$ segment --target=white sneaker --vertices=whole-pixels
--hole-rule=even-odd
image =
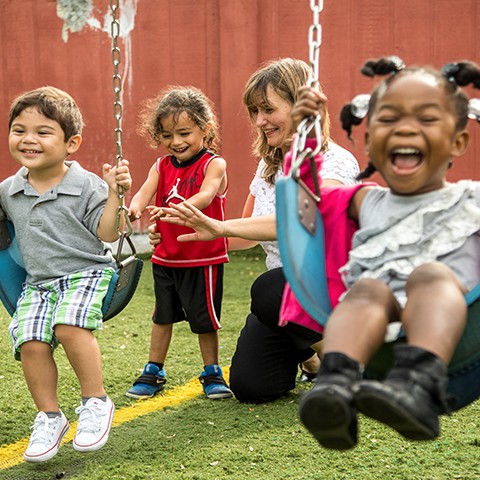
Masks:
[[[85,452],[98,450],[107,442],[114,414],[115,407],[109,396],[105,402],[92,396],[85,404],[78,407],[75,411],[79,416],[77,429],[73,443],[74,450]]]
[[[30,437],[29,444],[24,454],[25,461],[30,462],[41,462],[49,460],[58,452],[62,439],[69,429],[69,423],[62,411],[61,415],[54,418],[49,418],[45,412],[42,411],[38,413],[32,426],[33,431]]]

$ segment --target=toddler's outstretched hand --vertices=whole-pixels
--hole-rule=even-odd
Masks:
[[[298,90],[298,98],[293,107],[291,115],[294,126],[296,128],[300,122],[306,118],[318,116],[323,120],[326,114],[326,109],[327,97],[321,92],[310,87],[303,86]]]
[[[109,186],[113,191],[117,191],[117,185],[119,185],[126,191],[130,190],[132,183],[132,179],[130,173],[128,160],[122,159],[118,167],[115,167],[108,164],[104,164],[102,168],[103,178]]]
[[[181,242],[188,241],[206,241],[223,236],[225,232],[225,228],[222,222],[207,216],[198,209],[187,202],[179,204],[170,204],[169,208],[163,206],[162,211],[167,215],[161,218],[161,221],[189,227],[194,229],[195,233],[181,235],[176,239]]]
[[[149,223],[153,223],[160,219],[161,217],[165,215],[165,214],[162,209],[163,208],[154,205],[150,205],[146,207],[146,208],[150,214]]]
[[[155,250],[156,246],[160,243],[161,243],[162,239],[160,232],[157,231],[157,224],[153,224],[148,227],[148,232],[149,242],[152,248],[152,250]]]

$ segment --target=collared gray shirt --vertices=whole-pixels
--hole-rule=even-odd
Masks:
[[[106,202],[108,193],[108,185],[98,176],[84,169],[75,161],[65,162],[69,169],[60,184],[40,195],[28,181],[28,170],[24,166],[14,175],[0,183],[0,203],[7,216],[14,224],[18,244],[27,273],[27,282],[33,284],[42,283],[80,271],[92,269],[101,269],[115,266],[111,251],[111,246],[97,238],[96,230]]]

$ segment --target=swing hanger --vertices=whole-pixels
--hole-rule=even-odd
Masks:
[[[122,311],[128,303],[134,294],[142,272],[143,261],[136,257],[135,247],[130,237],[133,231],[124,199],[125,193],[124,188],[117,184],[116,192],[119,200],[119,206],[117,210],[116,229],[119,236],[117,252],[115,257],[117,268],[114,273],[102,305],[103,321],[110,319]],[[114,72],[113,78],[114,104],[114,116],[116,123],[114,134],[116,149],[116,167],[118,168],[123,158],[122,150],[123,134],[121,125],[123,109],[121,98],[122,86],[119,68],[121,61],[120,50],[118,46],[118,40],[120,32],[120,24],[117,18],[117,13],[119,9],[119,0],[110,0],[110,5],[112,16],[111,28],[112,46],[112,60]],[[131,248],[131,255],[122,260],[122,251],[125,239]],[[122,215],[124,219],[124,224],[122,224]]]
[[[291,176],[298,179],[300,175],[300,167],[305,160],[309,159],[312,166],[314,166],[313,158],[321,151],[322,147],[321,118],[317,116],[304,119],[297,127],[297,134],[293,146],[292,165]],[[310,8],[313,15],[313,19],[308,32],[309,60],[311,69],[307,84],[308,87],[319,88],[319,74],[320,48],[322,41],[322,28],[320,22],[320,14],[323,9],[323,0],[310,0]],[[313,129],[317,145],[315,149],[305,148],[307,137]],[[317,197],[319,193],[315,184],[316,192]],[[316,167],[314,177],[316,179]]]
[[[110,6],[112,14],[111,30],[112,44],[112,61],[114,73],[112,78],[114,97],[115,95],[114,106],[114,116],[116,123],[114,131],[114,137],[116,148],[116,167],[118,168],[123,158],[122,146],[123,144],[123,133],[122,126],[123,106],[121,101],[122,81],[119,71],[119,66],[121,62],[121,53],[118,44],[118,39],[120,35],[120,23],[117,18],[117,14],[119,10],[119,0],[110,0]],[[117,194],[119,201],[119,206],[117,210],[116,225],[117,233],[120,235],[119,248],[120,253],[124,237],[128,241],[133,229],[128,213],[128,209],[125,205],[125,192],[123,186],[117,185]],[[125,222],[123,229],[121,227],[122,216]],[[132,247],[131,241],[130,246]]]

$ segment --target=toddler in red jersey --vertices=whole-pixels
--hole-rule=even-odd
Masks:
[[[158,218],[156,227],[162,239],[155,247],[152,258],[155,293],[155,304],[150,345],[149,361],[126,395],[133,398],[144,398],[151,397],[162,390],[166,381],[164,364],[172,336],[173,324],[184,320],[188,321],[192,332],[198,335],[204,368],[199,379],[208,398],[215,399],[233,397],[225,381],[218,360],[219,345],[218,334],[223,288],[223,263],[228,262],[227,241],[223,237],[211,242],[192,242],[187,246],[177,241],[177,236],[192,231],[184,226],[169,225],[158,221],[161,208],[187,200],[209,216],[224,221],[227,186],[226,161],[215,153],[218,140],[218,124],[210,101],[201,91],[193,87],[168,87],[156,97],[148,101],[141,115],[141,131],[154,147],[164,146],[168,154],[157,159],[151,168],[145,182],[133,198],[129,210],[132,219],[138,219],[147,208],[154,219]],[[155,195],[155,206],[148,205]]]

